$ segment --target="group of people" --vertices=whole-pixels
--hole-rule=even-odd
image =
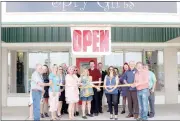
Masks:
[[[51,113],[51,119],[56,120],[60,118],[62,114],[68,114],[70,120],[74,120],[75,116],[79,116],[79,101],[82,100],[82,118],[85,119],[88,117],[98,116],[99,113],[103,113],[102,102],[103,96],[105,92],[107,100],[108,106],[108,112],[110,112],[110,119],[118,120],[118,107],[120,96],[121,94],[123,98],[123,109],[121,114],[125,114],[126,104],[126,99],[128,102],[128,106],[129,114],[127,118],[133,117],[138,120],[147,120],[149,108],[148,107],[148,101],[149,99],[150,108],[149,117],[153,117],[155,115],[154,106],[154,92],[156,84],[156,78],[153,72],[149,71],[148,65],[144,65],[140,62],[136,63],[132,61],[123,65],[123,69],[122,74],[120,74],[118,68],[111,66],[105,72],[103,69],[103,64],[99,62],[96,69],[95,67],[95,63],[93,60],[89,62],[90,68],[83,68],[83,73],[81,74],[78,73],[78,68],[74,66],[67,67],[65,63],[59,66],[55,64],[53,66],[50,70],[47,65],[42,66],[41,64],[36,64],[36,71],[32,75],[31,83],[30,102],[29,104],[30,108],[30,117],[36,120],[40,120],[40,118],[49,117],[48,112],[48,106]],[[86,111],[86,106],[87,108],[87,114]]]

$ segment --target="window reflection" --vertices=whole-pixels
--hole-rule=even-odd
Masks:
[[[69,53],[61,52],[51,52],[50,55],[50,65],[54,64],[61,65],[62,63],[66,63],[66,65],[69,65]]]
[[[125,62],[129,63],[131,61],[135,61],[135,63],[140,62],[138,61],[142,62],[142,52],[125,52]]]
[[[105,64],[105,69],[106,69],[110,66],[114,66],[118,68],[120,73],[121,73],[123,64],[123,52],[118,52],[120,53],[113,53],[109,55],[106,55],[105,58],[105,62],[104,66]]]
[[[156,91],[163,91],[164,87],[164,72],[163,57],[163,51],[159,51],[155,50],[156,51],[145,51],[145,61],[147,65],[148,63],[149,69],[150,71],[154,72],[154,73],[156,76],[157,80]]]
[[[27,60],[26,55],[28,53],[22,52],[18,52],[13,50],[8,52],[8,92],[11,93],[24,93],[28,91],[26,91],[27,85],[26,87],[27,83],[27,77],[26,72],[27,72],[26,68],[27,66],[27,62],[26,64]]]
[[[36,66],[36,64],[39,64],[37,63],[44,65],[45,64],[49,64],[47,63],[48,57],[48,53],[29,53],[29,62],[28,77],[28,91],[30,91],[30,82],[32,74],[35,70]]]
[[[11,82],[11,51],[9,51],[8,54],[8,93],[12,92],[11,91],[10,88],[11,84],[10,80]]]
[[[156,90],[160,91],[164,91],[164,64],[163,51],[158,51],[158,57],[157,72],[157,76],[156,74],[157,78],[157,83]]]

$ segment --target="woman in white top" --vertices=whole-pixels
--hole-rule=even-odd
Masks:
[[[72,120],[74,119],[74,114],[75,102],[76,104],[79,100],[79,91],[78,87],[79,85],[79,81],[78,77],[74,74],[74,68],[75,67],[71,66],[69,67],[68,68],[68,73],[65,78],[65,93],[66,103],[70,104],[69,105],[68,110],[69,115],[69,119]]]

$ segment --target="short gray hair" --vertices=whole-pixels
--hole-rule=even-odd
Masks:
[[[143,63],[139,61],[139,62],[136,63],[136,65],[141,64],[143,67],[144,64]]]
[[[144,63],[143,66],[148,66],[148,64]]]

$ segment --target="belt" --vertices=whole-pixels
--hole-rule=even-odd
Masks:
[[[36,89],[32,89],[32,91],[41,92],[43,91]]]

